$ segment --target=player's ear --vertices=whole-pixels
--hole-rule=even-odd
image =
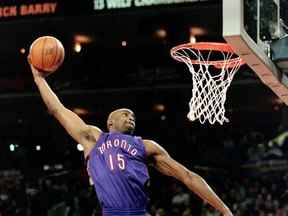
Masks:
[[[110,126],[111,128],[113,124],[113,120],[112,119],[108,119],[107,122],[107,126],[109,130],[110,128]]]

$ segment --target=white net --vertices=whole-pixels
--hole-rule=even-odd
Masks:
[[[189,47],[181,47],[180,49],[172,50],[171,51],[172,56],[177,60],[183,62],[188,66],[192,76],[192,97],[189,103],[190,110],[187,116],[191,121],[198,119],[203,124],[208,120],[210,124],[213,124],[218,121],[221,125],[225,122],[230,122],[225,116],[225,108],[226,94],[232,80],[236,72],[243,63],[241,59],[232,52],[208,49],[202,50]],[[223,60],[212,60],[215,58],[219,59],[220,56]]]

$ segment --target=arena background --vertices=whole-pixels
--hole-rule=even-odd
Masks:
[[[247,216],[264,215],[288,215],[285,192],[287,184],[287,108],[259,79],[247,66],[243,66],[237,74],[228,92],[226,107],[229,124],[211,126],[188,121],[186,116],[189,109],[188,105],[191,95],[191,76],[184,64],[175,62],[170,56],[169,51],[174,46],[187,41],[193,36],[198,41],[223,42],[222,33],[222,11],[221,0],[198,0],[175,3],[177,1],[156,1],[164,4],[137,6],[135,2],[130,5],[125,1],[110,8],[100,0],[87,0],[75,1],[6,0],[0,2],[0,104],[0,131],[0,215],[65,215],[82,216],[101,215],[93,189],[89,186],[82,152],[64,130],[48,113],[37,91],[26,59],[30,45],[38,36],[49,35],[57,37],[64,45],[66,53],[64,65],[55,73],[48,77],[48,81],[66,106],[76,112],[88,123],[95,124],[105,130],[107,116],[114,108],[125,107],[133,109],[137,117],[136,134],[146,138],[156,139],[176,159],[205,178],[227,203],[235,215]],[[179,183],[170,178],[160,175],[151,168],[151,200],[149,208],[151,215],[178,215],[209,216],[218,215]],[[281,17],[288,24],[287,1],[281,0]],[[152,1],[137,1],[146,5]]]

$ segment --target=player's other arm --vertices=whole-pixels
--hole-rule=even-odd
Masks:
[[[85,154],[89,153],[95,144],[101,132],[99,128],[85,124],[83,120],[76,114],[64,106],[50,87],[43,76],[43,74],[36,69],[31,65],[31,69],[33,74],[34,80],[39,90],[40,94],[50,113],[55,117],[71,136],[76,141],[84,146]]]
[[[147,154],[147,156],[152,158],[154,167],[163,174],[174,177],[182,182],[192,191],[215,208],[221,212],[225,216],[233,216],[230,210],[216,194],[201,176],[189,170],[169,156],[165,149],[153,141],[149,140],[144,140],[144,143]]]

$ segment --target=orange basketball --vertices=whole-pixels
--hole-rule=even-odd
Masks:
[[[31,45],[29,54],[30,62],[35,68],[36,68],[42,71],[47,72],[53,72],[58,69],[59,66],[63,63],[65,55],[65,51],[63,46],[61,42],[57,39],[55,37],[49,36],[45,36],[37,38]]]

